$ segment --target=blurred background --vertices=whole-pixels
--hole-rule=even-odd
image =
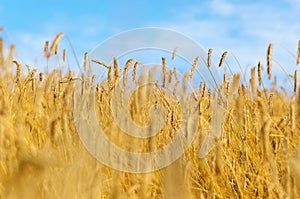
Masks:
[[[279,65],[285,68],[288,74],[292,74],[296,64],[297,45],[300,38],[300,27],[299,23],[300,13],[300,0],[283,0],[273,1],[263,0],[259,1],[247,0],[242,1],[234,0],[168,1],[159,1],[155,0],[149,1],[142,0],[138,1],[134,0],[123,1],[75,0],[51,0],[37,1],[29,0],[24,1],[8,0],[0,2],[0,26],[5,29],[8,43],[15,43],[19,60],[30,65],[39,65],[38,61],[43,55],[43,47],[46,40],[52,41],[57,33],[64,32],[66,36],[62,40],[63,44],[68,46],[72,45],[75,53],[68,52],[69,60],[75,55],[81,64],[84,52],[89,52],[106,39],[120,32],[135,28],[150,27],[160,27],[175,30],[195,40],[206,50],[213,47],[215,59],[219,59],[223,51],[227,50],[235,55],[243,69],[248,71],[260,61],[266,66],[266,54],[269,43],[274,43],[273,53],[274,61],[274,71],[280,76],[282,71]],[[232,60],[231,64],[233,68],[238,64],[232,57],[228,56],[228,61]]]

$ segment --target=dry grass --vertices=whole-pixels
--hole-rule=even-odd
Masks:
[[[19,61],[13,61],[13,47],[9,47],[9,55],[0,57],[0,169],[0,198],[296,198],[300,198],[299,169],[300,155],[299,140],[300,100],[299,89],[295,83],[293,96],[286,96],[275,90],[260,88],[263,84],[261,63],[258,64],[258,75],[255,66],[251,71],[251,88],[245,87],[240,81],[241,74],[235,74],[233,78],[224,76],[223,91],[225,98],[225,116],[222,134],[215,147],[203,160],[198,157],[201,144],[209,129],[210,120],[213,115],[211,107],[211,99],[213,92],[209,90],[204,82],[194,92],[201,116],[198,122],[200,127],[197,138],[181,158],[166,168],[148,174],[132,174],[111,169],[96,161],[84,148],[75,129],[73,114],[73,94],[77,83],[81,84],[83,89],[94,80],[87,76],[78,77],[71,71],[64,75],[59,69],[46,74],[29,69],[26,76]],[[165,108],[168,116],[165,126],[158,135],[150,139],[134,139],[126,134],[114,123],[110,109],[111,92],[121,78],[120,73],[121,68],[115,59],[114,68],[98,60],[93,61],[108,68],[107,80],[97,84],[96,101],[99,122],[104,128],[105,134],[116,144],[130,151],[145,152],[158,149],[170,143],[181,123],[180,107],[175,99],[157,86],[150,90],[141,88],[131,95],[129,106],[132,119],[143,125],[150,119],[142,114],[149,111],[153,104],[157,103]],[[128,84],[127,75],[131,73],[133,83],[149,74],[137,74],[138,62],[134,62],[133,70],[129,68],[133,64],[132,60],[124,66],[124,85]],[[58,34],[49,51],[44,52],[47,60],[57,52],[58,41],[63,34]],[[189,73],[184,74],[184,80],[180,80],[175,70],[170,72],[176,84],[175,91],[179,81],[188,81]],[[167,70],[163,59],[163,78],[166,78]],[[17,65],[17,71],[11,72],[13,64]],[[226,54],[223,54],[220,65],[224,62]],[[87,62],[87,53],[84,66],[86,72]],[[4,45],[1,46],[0,52],[4,52]],[[258,77],[259,86],[255,84]],[[193,67],[190,74],[193,74]]]

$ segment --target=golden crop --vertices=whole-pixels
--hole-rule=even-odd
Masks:
[[[1,38],[0,41],[0,198],[300,198],[300,92],[296,70],[294,74],[294,93],[290,95],[283,95],[276,86],[266,90],[263,86],[261,63],[251,69],[250,86],[240,83],[241,74],[236,74],[232,77],[225,76],[220,91],[224,94],[226,111],[222,134],[215,148],[203,159],[198,158],[198,154],[202,141],[207,133],[212,115],[210,100],[213,92],[207,88],[206,83],[202,83],[193,95],[199,104],[198,108],[201,113],[199,135],[181,158],[166,168],[148,174],[133,174],[114,170],[101,164],[89,154],[80,141],[74,125],[73,110],[73,92],[76,86],[81,85],[83,89],[94,80],[88,75],[79,75],[69,70],[65,75],[61,69],[43,73],[29,67],[24,71],[22,66],[14,57],[14,45],[10,46],[7,53]],[[175,99],[157,86],[150,89],[141,87],[132,94],[129,104],[130,116],[139,124],[149,123],[149,115],[141,113],[149,110],[156,103],[165,107],[167,116],[166,124],[159,134],[150,139],[137,139],[123,133],[114,122],[109,108],[112,91],[117,84],[128,84],[128,74],[132,74],[132,81],[135,82],[141,75],[136,72],[139,63],[130,59],[122,69],[115,58],[113,67],[98,60],[93,61],[106,67],[108,72],[108,80],[97,84],[96,101],[97,115],[106,135],[117,145],[129,151],[144,152],[159,149],[171,141],[181,123],[180,107]],[[64,34],[59,33],[48,50],[49,42],[46,42],[44,54],[47,60],[59,55],[57,45]],[[178,80],[175,68],[173,72],[167,73],[165,59],[161,61],[165,87],[172,78]],[[268,50],[268,78],[271,78],[272,44]],[[190,72],[184,75],[184,79],[192,78],[198,58],[196,58]],[[83,67],[86,72],[88,54],[85,54]],[[224,63],[227,51],[221,57],[220,66]],[[66,60],[67,52],[63,51],[63,60]],[[210,60],[212,50],[208,51],[208,60]],[[124,77],[121,82],[121,70]],[[298,64],[300,54],[298,49]]]

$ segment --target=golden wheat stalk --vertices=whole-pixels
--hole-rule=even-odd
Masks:
[[[90,60],[93,62],[103,66],[107,68],[108,70],[108,83],[111,85],[113,79],[112,74],[112,67],[106,64],[106,63],[96,59],[92,59],[94,60]]]
[[[274,76],[274,80],[272,84],[272,88],[276,89],[278,86],[278,80],[277,76]]]
[[[176,48],[173,50],[172,56],[172,60],[174,60],[178,49],[178,47],[174,47]]]
[[[4,39],[0,38],[0,66],[1,68],[4,64],[4,51],[3,40]]]
[[[177,82],[178,80],[179,82],[178,78],[177,71],[175,67],[173,69],[173,74]]]
[[[56,35],[55,39],[54,39],[50,48],[49,59],[53,54],[57,54],[59,42],[62,37],[63,37],[64,33],[60,32],[60,33]]]
[[[93,75],[92,78],[91,85],[94,86],[95,85],[96,75]],[[71,81],[72,77],[71,78],[70,76],[69,81]]]
[[[216,152],[215,167],[215,171],[214,171],[217,176],[221,176],[223,172],[223,163],[221,151],[221,143],[218,143],[216,147]]]
[[[228,80],[225,87],[225,92],[226,98],[227,100],[229,96],[229,92],[230,88],[229,90],[230,86],[230,82]]]
[[[132,79],[132,80],[134,83],[136,79],[137,69],[137,68],[140,63],[136,61],[133,68]]]
[[[62,58],[63,62],[66,62],[66,49],[63,49],[63,53]]]
[[[86,73],[87,70],[87,66],[88,58],[88,54],[86,51],[84,54],[84,59],[83,68]]]
[[[86,80],[85,75],[84,77],[84,73],[82,73],[81,76],[81,94],[83,95],[85,90]]]
[[[294,93],[298,92],[297,91],[298,85],[298,70],[295,70],[294,73]]]
[[[176,81],[175,86],[174,84],[173,94],[175,97],[177,90],[177,89],[179,85],[179,81]]]
[[[39,73],[39,80],[40,82],[43,81],[43,73]]]
[[[227,53],[227,51],[225,51],[222,55],[222,56],[219,63],[219,67],[221,67],[223,64],[225,60]]]
[[[207,66],[210,67],[211,65],[211,57],[213,49],[210,48],[208,51],[207,62]]]
[[[168,85],[171,84],[173,78],[173,74],[171,70],[168,70]]]
[[[251,75],[250,82],[252,90],[252,93],[255,98],[257,93],[256,90],[257,92],[256,79],[256,67],[253,67],[251,70]]]
[[[6,62],[6,64],[10,66],[13,60],[13,55],[15,51],[15,46],[14,45],[10,45],[10,48],[9,49],[7,58],[5,62]],[[11,71],[11,67],[8,67],[7,70],[10,74]],[[4,58],[3,59],[4,61]]]
[[[192,80],[194,73],[194,72],[198,63],[199,59],[199,56],[197,56],[194,60],[191,70],[189,75]]]
[[[199,97],[202,96],[202,90],[203,90],[203,82],[201,82],[199,83]],[[199,98],[199,99],[201,99]]]
[[[299,65],[300,63],[300,39],[298,42],[297,58],[297,63],[295,64]]]
[[[72,71],[69,69],[67,74],[66,77],[68,80],[72,78]]]
[[[101,61],[96,59],[92,59],[94,60],[90,60],[93,62],[103,66],[107,68],[107,70],[110,66],[104,62]]]
[[[268,160],[269,159],[270,151],[270,144],[269,140],[270,132],[270,128],[272,123],[271,123],[270,119],[266,119],[266,120],[263,125],[261,130],[262,134],[261,136],[262,140],[263,158],[264,160]]]
[[[207,91],[207,87],[206,82],[204,82],[202,90],[202,97],[204,97]],[[201,87],[202,83],[202,81],[200,85]]]
[[[223,77],[223,84],[226,84],[227,82],[226,72],[225,74],[224,72]]]
[[[239,86],[240,78],[241,75],[238,73],[239,74],[234,74],[233,76],[233,80],[232,85],[230,91],[230,95],[232,95],[236,90]]]
[[[32,78],[32,90],[35,97],[36,91],[36,79],[34,78]],[[34,99],[35,99],[35,98],[34,97]]]
[[[163,87],[167,86],[166,85],[166,77],[167,73],[166,75],[167,70],[166,65],[166,61],[164,57],[162,57],[162,68],[163,82]]]
[[[125,86],[126,85],[128,80],[127,81],[128,76],[128,72],[130,65],[131,67],[133,63],[133,59],[131,59],[127,60],[127,61],[124,68],[123,77],[123,85]]]
[[[259,86],[262,86],[262,81],[263,83],[262,78],[262,65],[260,61],[259,60],[258,67],[258,76]]]
[[[18,83],[20,79],[21,73],[21,63],[17,62],[19,61],[14,60],[13,63],[17,66],[16,71],[16,82]]]
[[[271,93],[269,97],[268,103],[269,107],[269,111],[271,116],[273,115],[273,103],[274,99],[272,98],[274,98],[274,94]]]
[[[28,76],[31,72],[31,69],[29,65],[27,64],[24,65],[26,66],[28,72]]]
[[[114,57],[114,62],[113,60],[114,66],[114,78],[115,84],[119,79],[119,75],[121,70],[118,65],[118,61],[117,58]]]
[[[46,41],[44,47],[44,55],[48,60],[50,58],[49,45],[49,41]]]
[[[32,78],[34,78],[34,76],[37,71],[37,69],[33,69],[30,73],[29,77]]]
[[[273,44],[271,44],[273,43],[269,44],[267,54],[267,68],[268,78],[270,81],[272,74],[272,58]]]
[[[169,112],[171,109],[171,105],[167,97],[166,98],[166,93],[159,87],[158,82],[157,80],[155,83],[155,86],[157,90],[158,94],[160,98],[164,104],[165,106],[168,110]]]
[[[227,80],[226,73],[224,73],[223,78],[223,91],[226,97],[227,100],[228,98],[229,91],[228,87],[229,81]]]
[[[184,74],[183,81],[183,90],[185,94],[187,90],[188,76],[189,78],[189,72],[187,72]]]
[[[108,82],[110,86],[111,87],[112,87],[113,79],[112,71],[112,67],[110,66],[109,65],[108,72]]]
[[[291,122],[291,126],[292,138],[295,134],[296,128],[296,108],[295,103],[296,99],[295,96],[293,96],[291,101],[290,104],[290,112]]]

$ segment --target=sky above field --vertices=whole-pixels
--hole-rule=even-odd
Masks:
[[[71,42],[80,61],[84,52],[89,52],[98,44],[113,35],[129,29],[147,27],[160,27],[175,30],[188,36],[196,41],[206,50],[210,48],[221,51],[227,50],[233,52],[244,68],[256,65],[260,59],[265,63],[268,44],[274,42],[274,59],[286,67],[290,74],[295,66],[295,61],[292,55],[283,48],[287,47],[295,56],[297,51],[297,44],[300,37],[300,0],[282,0],[274,1],[263,0],[259,1],[247,0],[242,1],[233,0],[169,1],[159,1],[155,0],[149,1],[142,0],[129,1],[71,0],[51,0],[38,1],[28,0],[24,1],[8,0],[2,0],[0,6],[0,26],[4,27],[7,32],[7,42],[13,42],[16,46],[20,60],[30,64],[37,58],[42,56],[44,42],[48,40],[52,41],[57,32],[64,32]]]

